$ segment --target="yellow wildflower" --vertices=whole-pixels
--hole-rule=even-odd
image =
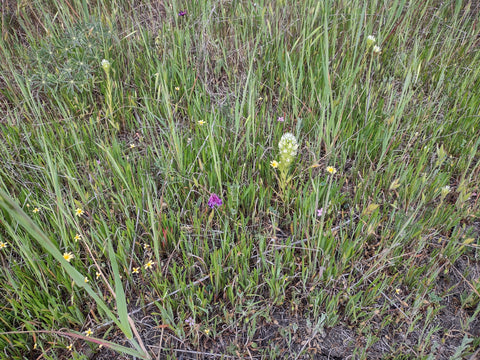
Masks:
[[[274,160],[270,162],[270,164],[273,168],[277,168],[279,165],[279,163],[275,160]]]
[[[198,125],[202,126],[203,125],[207,122],[203,120],[199,120],[198,122],[197,120]]]
[[[81,208],[77,208],[75,212],[76,215],[79,216],[83,215],[84,213],[84,212]]]
[[[335,168],[331,166],[327,166],[326,171],[331,174],[333,175],[334,174],[337,172],[336,168]]]
[[[0,241],[0,249],[3,249],[7,247],[7,243],[5,242]]]
[[[70,252],[66,252],[63,254],[63,258],[68,262],[70,262],[70,260],[74,258],[74,255]]]
[[[81,239],[81,235],[79,234],[77,234],[74,236],[74,240],[77,241]]]
[[[91,328],[90,328],[86,330],[85,333],[85,334],[87,337],[93,335],[93,330],[92,332]]]
[[[146,269],[148,269],[152,268],[152,267],[154,264],[154,262],[150,260],[144,265],[145,270]]]
[[[134,267],[132,270],[133,273],[139,273],[139,269],[141,268],[138,267]]]
[[[40,211],[38,207],[36,207],[33,209],[33,213],[38,213]]]

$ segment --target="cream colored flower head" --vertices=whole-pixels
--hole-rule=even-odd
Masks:
[[[371,47],[372,46],[376,43],[376,39],[375,36],[371,35],[370,34],[367,38],[367,47]]]
[[[447,185],[441,188],[441,195],[442,197],[446,197],[450,192],[451,191],[451,187],[448,185]]]
[[[105,72],[108,73],[110,69],[111,65],[111,64],[108,60],[104,59],[101,61],[101,65]]]
[[[373,48],[373,52],[376,56],[377,55],[381,54],[381,48],[379,46],[375,45]]]
[[[298,148],[298,144],[295,136],[291,133],[285,133],[280,140],[279,144],[280,156],[279,166],[284,170],[287,170],[292,162],[297,153]]]

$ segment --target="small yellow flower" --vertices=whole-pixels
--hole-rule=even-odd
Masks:
[[[33,213],[38,213],[40,211],[39,208],[35,207],[33,210]]]
[[[70,262],[70,260],[74,258],[74,255],[70,252],[66,252],[63,254],[63,258],[68,262]]]
[[[375,55],[379,55],[381,52],[381,48],[379,46],[375,45],[374,47],[373,45],[373,52]]]
[[[93,335],[93,330],[92,332],[91,328],[90,328],[86,330],[85,333],[85,334],[87,337]]]
[[[74,240],[77,241],[81,239],[81,235],[77,233],[74,237]]]
[[[84,212],[81,208],[77,208],[75,212],[76,216],[80,216],[84,214]]]
[[[208,335],[209,335],[210,331],[211,330],[207,328],[207,329],[204,330],[205,334]]]
[[[135,148],[135,144],[131,143],[130,146],[131,149]]]
[[[176,86],[178,87],[175,87],[175,90],[178,91],[180,90],[180,87]]]
[[[143,246],[144,250],[148,250],[150,247],[150,245],[145,243]]]
[[[336,168],[332,167],[333,166],[328,166],[326,169],[327,172],[333,175],[334,174],[337,172]]]
[[[101,275],[101,273],[100,272],[96,272],[96,279],[98,279]]]
[[[139,269],[141,268],[138,267],[134,267],[132,270],[133,273],[139,273]]]
[[[398,294],[396,295],[400,294],[401,290],[398,288],[396,290],[395,288],[395,292]]]
[[[274,160],[270,162],[270,164],[273,168],[277,168],[279,165],[279,163],[275,160]]]
[[[152,267],[154,264],[154,262],[150,260],[144,265],[145,270],[146,269],[148,269],[152,268]]]
[[[0,241],[0,249],[3,249],[7,247],[7,243],[5,242]]]
[[[203,125],[207,122],[203,120],[199,120],[198,122],[197,120],[198,125],[202,126]]]
[[[86,276],[84,279],[85,284],[86,283],[90,282],[89,281],[89,280]]]
[[[67,350],[72,351],[73,349],[73,344],[68,345],[67,348],[66,346]]]

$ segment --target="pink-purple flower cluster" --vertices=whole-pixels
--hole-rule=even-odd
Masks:
[[[221,199],[214,193],[212,193],[208,201],[208,206],[212,209],[216,206],[221,206],[223,203]]]

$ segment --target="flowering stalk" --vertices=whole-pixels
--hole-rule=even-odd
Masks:
[[[280,140],[279,144],[280,156],[280,160],[278,163],[275,159],[270,163],[273,168],[278,168],[280,172],[280,176],[278,179],[282,194],[284,194],[286,187],[288,183],[291,179],[291,177],[287,178],[290,167],[293,162],[298,150],[298,144],[296,139],[294,135],[290,133],[285,133]]]
[[[369,52],[375,56],[379,56],[381,53],[381,48],[377,45],[376,44],[376,40],[375,36],[371,35],[369,35],[366,40],[367,46],[367,52]],[[366,88],[368,89],[367,106],[367,111],[365,111],[365,119],[364,123],[366,127],[368,117],[370,101],[370,86],[371,76],[373,57],[370,57],[369,65],[368,69],[367,78],[367,84]]]
[[[108,60],[104,59],[103,59],[101,63],[102,68],[105,72],[107,78],[106,81],[106,101],[108,109],[107,117],[116,130],[119,130],[118,126],[119,125],[114,122],[113,117],[113,101],[112,90],[113,86],[109,73],[110,75],[111,64]]]

